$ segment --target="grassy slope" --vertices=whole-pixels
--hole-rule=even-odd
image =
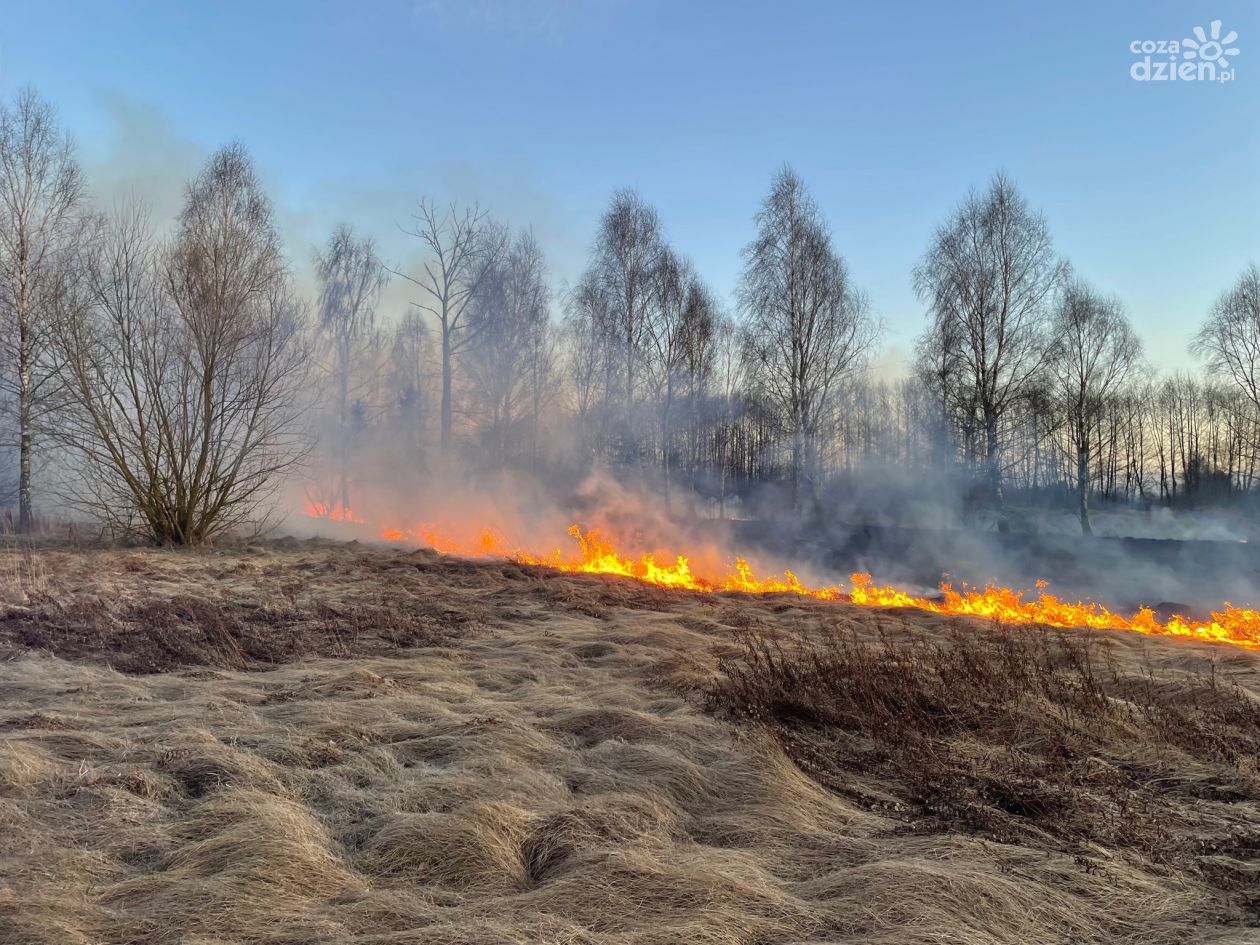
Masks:
[[[1236,839],[1188,862],[1033,830],[1001,836],[921,815],[895,767],[840,752],[824,777],[804,775],[780,719],[748,721],[715,693],[720,658],[737,667],[750,631],[818,633],[835,624],[858,641],[911,632],[948,636],[948,625],[932,615],[881,613],[791,599],[679,595],[622,582],[350,546],[298,543],[203,555],[157,551],[49,551],[0,555],[5,600],[0,636],[0,943],[485,943],[985,943],[1247,941],[1254,915],[1253,849],[1260,846],[1260,810],[1247,790],[1196,802],[1186,827]],[[1107,663],[1168,685],[1213,666],[1249,693],[1260,693],[1260,658],[1239,651],[1106,633]],[[1218,775],[1193,757],[1172,779],[1198,783]],[[817,749],[819,719],[801,718],[798,732]],[[968,752],[984,752],[983,737],[968,730]]]

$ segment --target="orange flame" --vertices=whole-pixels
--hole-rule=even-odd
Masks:
[[[575,524],[567,531],[578,543],[577,553],[565,556],[559,548],[546,556],[514,548],[499,535],[487,529],[474,543],[462,543],[441,533],[435,526],[422,526],[412,529],[381,528],[380,536],[390,542],[409,541],[427,545],[442,553],[471,557],[502,557],[566,572],[622,576],[664,587],[704,592],[785,593],[870,607],[910,607],[942,614],[983,617],[1008,625],[1040,624],[1053,626],[1120,630],[1227,643],[1260,651],[1260,612],[1226,603],[1206,622],[1175,615],[1162,623],[1150,608],[1142,608],[1128,618],[1093,602],[1068,602],[1045,592],[1046,581],[1035,582],[1039,593],[1035,600],[1024,600],[1023,592],[994,586],[956,590],[948,583],[941,584],[942,599],[928,599],[888,586],[876,586],[868,573],[851,574],[852,590],[847,593],[838,586],[810,587],[789,570],[780,577],[758,577],[744,559],[736,557],[733,569],[712,579],[693,574],[688,558],[679,554],[674,561],[661,561],[650,553],[634,558],[617,552],[610,541],[597,531],[584,532]]]
[[[322,501],[310,500],[307,504],[305,512],[310,517],[327,519],[332,521],[359,524],[363,524],[364,520],[354,514],[350,507],[343,507],[339,502],[330,504]]]

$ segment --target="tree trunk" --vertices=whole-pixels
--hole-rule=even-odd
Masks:
[[[350,435],[348,409],[349,360],[348,354],[342,358],[339,382],[339,421],[340,425],[339,438],[340,465],[339,476],[341,514],[346,515],[351,508],[349,484],[349,449],[348,440]]]
[[[730,429],[730,425],[724,416],[715,430],[713,441],[713,454],[718,466],[719,485],[718,510],[719,519],[725,519],[725,504],[728,478],[731,474],[735,456],[735,447],[734,436]]]
[[[28,534],[33,530],[33,522],[31,476],[31,462],[32,440],[29,416],[29,408],[26,403],[27,397],[24,391],[22,398],[20,429],[19,514],[19,533]]]
[[[31,471],[32,438],[31,423],[31,378],[29,324],[29,314],[20,313],[19,340],[19,382],[18,403],[19,427],[19,533],[28,534],[33,530]]]
[[[441,448],[444,453],[449,452],[452,435],[452,382],[451,345],[450,332],[444,324],[442,334],[442,384],[441,407]]]
[[[1093,535],[1089,517],[1088,500],[1088,484],[1089,450],[1088,445],[1082,446],[1078,441],[1077,456],[1077,477],[1078,509],[1081,528],[1084,535]]]
[[[1009,532],[1010,526],[1002,485],[999,445],[996,416],[991,414],[985,417],[986,455],[986,463],[990,488],[994,504],[998,531],[1004,533]]]
[[[530,470],[537,474],[538,466],[539,429],[541,406],[541,395],[540,382],[538,376],[537,353],[535,353],[535,362],[531,368],[532,379],[532,401],[533,405],[531,425]]]
[[[671,489],[672,467],[670,454],[671,436],[672,403],[673,399],[672,385],[667,382],[664,405],[662,411],[661,436],[662,462],[664,477],[664,501],[666,512],[670,512],[671,504]]]
[[[791,449],[791,501],[793,513],[801,512],[801,503],[800,488],[804,465],[803,448],[803,434],[798,422],[794,431]]]
[[[625,370],[626,378],[623,429],[622,460],[628,464],[638,465],[641,458],[635,422],[634,398],[635,392],[634,353],[629,339],[626,344]]]

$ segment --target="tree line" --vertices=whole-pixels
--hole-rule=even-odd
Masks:
[[[1085,281],[1056,249],[1047,223],[1004,173],[969,193],[932,235],[910,278],[926,314],[911,370],[892,379],[871,370],[881,328],[800,175],[783,167],[756,212],[733,305],[726,306],[686,255],[671,244],[659,213],[634,190],[617,190],[598,223],[586,266],[572,285],[553,290],[543,248],[529,227],[515,228],[478,206],[419,199],[404,230],[418,248],[414,267],[389,263],[373,239],[342,223],[311,256],[312,298],[301,297],[267,197],[243,145],[221,148],[186,187],[183,209],[164,236],[136,200],[105,210],[92,205],[74,147],[47,102],[28,89],[0,109],[0,383],[16,530],[30,531],[39,499],[161,543],[198,544],[230,531],[263,526],[280,488],[299,483],[313,515],[350,518],[366,494],[459,470],[469,475],[529,473],[559,483],[601,467],[651,480],[680,512],[721,514],[772,493],[799,515],[831,515],[872,480],[925,483],[958,495],[964,515],[1008,529],[1010,505],[1038,501],[1071,505],[1088,534],[1092,503],[1171,504],[1236,501],[1255,492],[1260,434],[1260,270],[1251,265],[1216,302],[1193,341],[1205,373],[1155,377],[1120,300]],[[382,313],[381,298],[391,280],[408,289],[412,305],[403,313]]]

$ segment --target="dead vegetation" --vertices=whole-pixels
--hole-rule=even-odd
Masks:
[[[1157,675],[1150,664],[1126,671],[1100,637],[1041,628],[988,628],[972,624],[864,637],[849,625],[789,636],[765,626],[742,628],[739,652],[721,660],[722,678],[709,694],[710,704],[767,727],[796,762],[822,783],[875,809],[905,812],[918,830],[961,830],[999,841],[1073,850],[1088,869],[1094,849],[1122,850],[1159,866],[1197,870],[1251,897],[1260,896],[1248,863],[1226,868],[1224,857],[1260,842],[1260,776],[1260,703],[1218,669]],[[874,792],[868,782],[872,773],[881,778]]]
[[[1238,651],[1115,634],[1003,634],[914,612],[887,614],[793,599],[679,595],[623,582],[325,543],[284,543],[217,553],[46,550],[3,566],[36,578],[6,586],[0,642],[0,945],[275,945],[572,943],[579,945],[834,943],[1243,943],[1256,925],[1255,656]]]
[[[0,624],[0,637],[68,658],[90,658],[109,653],[111,664],[124,673],[151,673],[186,667],[249,669],[315,656],[351,657],[412,647],[438,645],[460,635],[468,620],[461,614],[427,612],[422,605],[399,610],[387,598],[369,603],[334,605],[318,601],[305,608],[293,602],[262,603],[216,600],[189,594],[117,606],[106,599],[66,603],[51,595],[35,595],[28,607],[7,613]]]

